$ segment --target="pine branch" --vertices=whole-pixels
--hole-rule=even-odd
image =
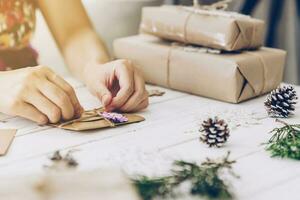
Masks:
[[[270,152],[272,157],[276,157],[289,158],[293,159],[300,160],[300,124],[294,124],[292,125],[280,120],[276,119],[276,122],[281,122],[284,126],[280,128],[275,128],[270,132],[274,134],[272,136],[266,144],[266,150]]]
[[[169,195],[170,195],[171,192],[170,183],[169,184],[171,177],[153,178],[149,178],[145,176],[142,176],[137,179],[133,180],[134,184],[136,187],[143,200],[151,200],[156,196],[165,197]]]
[[[184,161],[175,161],[173,167],[171,176],[167,176],[158,178],[150,178],[143,176],[137,179],[132,179],[137,189],[144,200],[151,200],[157,197],[165,198],[172,197],[172,199],[176,197],[175,191],[179,188],[181,184],[187,181],[191,183],[190,194],[196,196],[206,197],[209,199],[233,199],[233,194],[229,191],[227,183],[225,184],[224,180],[219,177],[222,169],[227,169],[231,170],[231,165],[236,161],[231,161],[227,158],[229,158],[229,152],[222,160],[216,161],[208,159],[200,165]]]

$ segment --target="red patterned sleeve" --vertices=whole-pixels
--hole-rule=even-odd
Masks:
[[[33,2],[29,0],[0,0],[0,50],[15,49],[20,49],[28,45],[30,39],[35,27],[35,7]]]

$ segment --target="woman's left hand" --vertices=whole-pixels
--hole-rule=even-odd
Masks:
[[[117,60],[104,64],[91,63],[85,67],[84,74],[83,73],[84,80],[87,86],[93,95],[97,96],[107,111],[111,111],[115,110],[125,112],[135,112],[143,109],[148,106],[148,94],[145,88],[145,83],[143,78],[141,74],[133,65],[131,61],[127,60]]]

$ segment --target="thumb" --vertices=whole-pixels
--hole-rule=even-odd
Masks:
[[[105,107],[106,107],[111,103],[112,99],[112,95],[111,93],[105,85],[101,84],[98,87],[97,95],[101,102],[104,108]]]

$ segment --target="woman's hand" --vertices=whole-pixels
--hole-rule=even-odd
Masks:
[[[145,84],[141,74],[133,65],[130,60],[117,60],[104,64],[92,64],[87,65],[84,71],[84,79],[86,84],[92,93],[93,94],[98,97],[104,107],[108,111],[116,110],[124,112],[133,112],[138,111],[147,107],[148,105],[148,95],[145,88]]]
[[[148,106],[148,95],[145,89],[144,81],[140,73],[134,67],[130,61],[124,60],[120,60],[109,62],[110,58],[106,49],[105,44],[98,35],[93,27],[85,10],[81,0],[37,0],[39,8],[42,12],[57,43],[63,55],[67,65],[74,76],[85,82],[85,83],[93,94],[98,97],[107,111],[116,110],[126,112],[132,112],[140,110]],[[65,17],[65,11],[66,9],[75,13],[76,17]]]
[[[65,120],[69,120],[75,117],[79,117],[83,111],[82,107],[79,103],[74,91],[72,87],[65,81],[48,68],[41,66],[31,67],[22,69],[4,72],[0,72],[0,111],[7,114],[20,116],[36,122],[40,124],[53,123],[58,123],[61,119]]]

